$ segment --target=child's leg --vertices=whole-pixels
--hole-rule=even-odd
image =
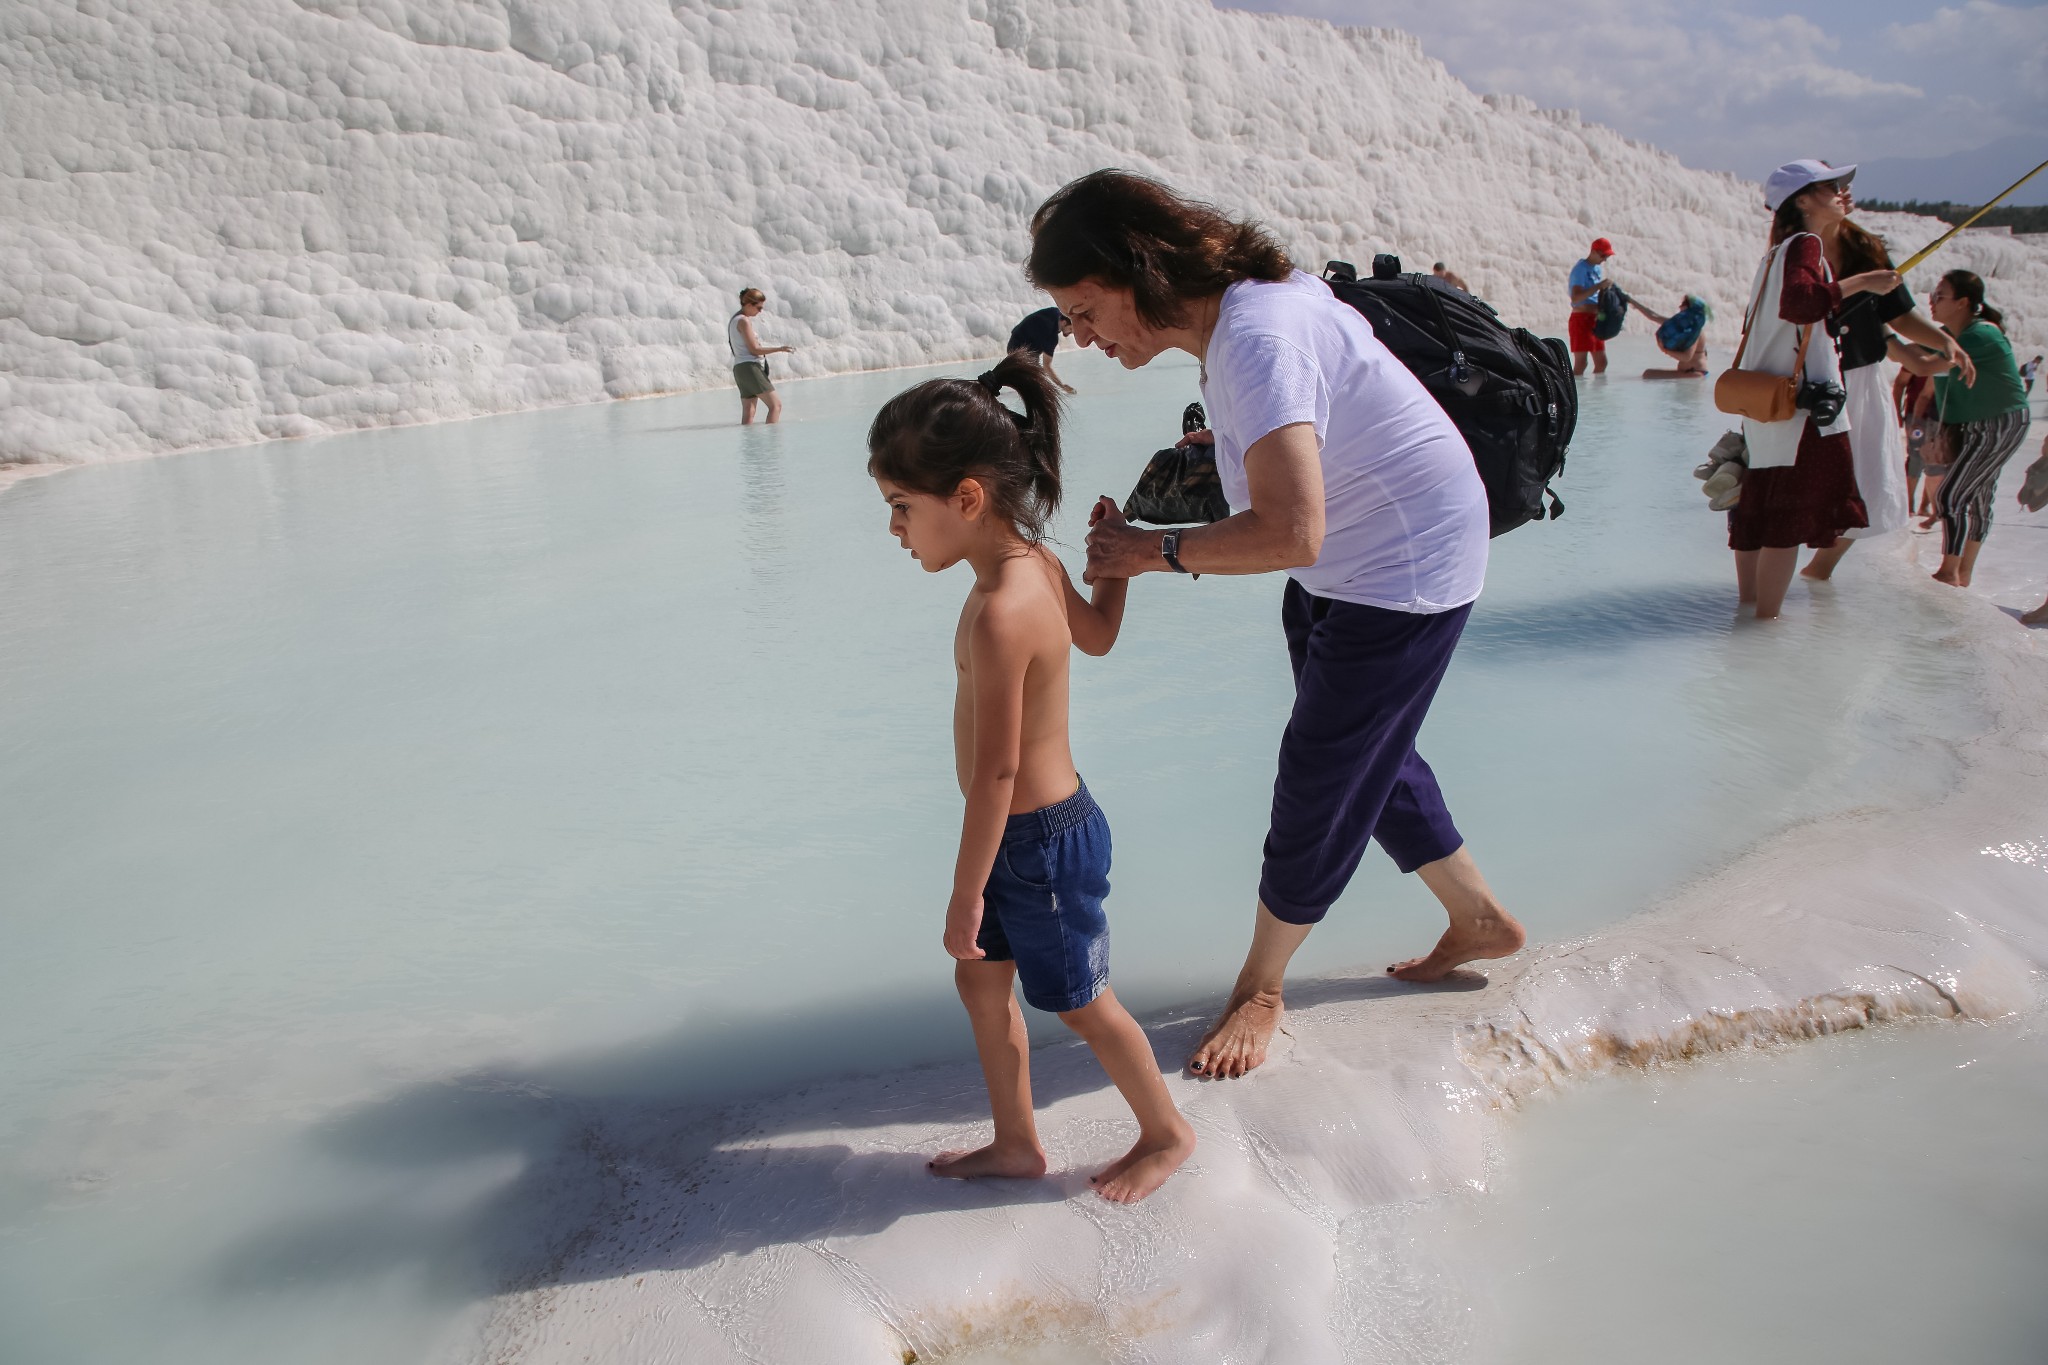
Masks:
[[[994,1117],[995,1137],[991,1144],[971,1151],[942,1153],[927,1164],[934,1173],[957,1178],[984,1176],[1035,1178],[1044,1175],[1047,1161],[1035,1129],[1028,1066],[1029,1039],[1013,990],[1015,963],[1010,961],[964,960],[956,963],[956,986],[969,1015]]]
[[[1195,1132],[1173,1104],[1149,1041],[1141,1028],[1106,986],[1098,997],[1080,1009],[1062,1013],[1060,1017],[1086,1041],[1137,1117],[1141,1136],[1131,1150],[1092,1179],[1100,1195],[1115,1202],[1137,1202],[1157,1188],[1191,1155],[1196,1145]]]

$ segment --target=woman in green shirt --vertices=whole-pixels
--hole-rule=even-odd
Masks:
[[[1974,564],[1991,524],[1993,495],[2003,466],[2024,440],[2029,421],[2024,388],[2011,347],[2001,327],[2002,314],[1985,303],[1983,281],[1966,269],[1946,272],[1928,299],[1930,313],[1959,343],[1975,364],[1975,384],[1966,384],[1956,369],[1935,379],[1935,412],[1945,429],[1953,463],[1936,496],[1936,509],[1944,524],[1943,560],[1933,578],[1952,586],[1969,587]]]

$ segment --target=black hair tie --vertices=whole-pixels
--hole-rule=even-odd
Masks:
[[[1003,384],[994,369],[984,372],[977,377],[976,382],[982,387],[993,397],[999,397]]]

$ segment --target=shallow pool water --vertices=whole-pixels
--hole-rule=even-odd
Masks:
[[[2028,1365],[2048,1351],[2048,1308],[2038,1291],[2048,1275],[2048,1164],[2040,1134],[2048,1108],[2048,1033],[2037,1018],[1999,1025],[1920,1024],[1602,1083],[1549,1096],[1512,1124],[1512,1149],[1488,1193],[1418,1219],[1423,1260],[1456,1269],[1477,1318],[1459,1358],[1486,1365],[1557,1365],[1594,1360],[1652,1359],[1673,1364],[1766,1360],[1949,1361],[1988,1365]]]
[[[0,866],[7,868],[0,996],[0,1318],[33,1361],[318,1362],[461,1357],[478,1307],[495,1289],[544,1275],[579,1195],[539,1185],[503,1199],[578,1134],[538,1080],[512,1096],[475,1089],[411,1123],[393,1099],[490,1063],[579,1078],[584,1093],[658,1073],[668,1095],[705,1104],[806,1079],[968,1054],[938,937],[959,811],[949,752],[949,640],[965,577],[924,575],[894,544],[862,460],[865,421],[912,373],[794,383],[782,427],[736,428],[730,394],[702,394],[93,467],[21,484],[0,497]],[[1858,549],[1832,586],[1796,586],[1786,624],[1738,623],[1723,536],[1688,472],[1721,428],[1704,386],[1621,378],[1590,381],[1557,520],[1508,535],[1422,742],[1484,871],[1543,942],[1611,924],[1796,818],[1932,799],[1955,777],[1954,743],[1977,732],[1976,664],[1924,602],[1874,587],[1861,562],[1906,551],[1903,536]],[[1233,974],[1248,930],[1274,752],[1289,697],[1276,579],[1140,580],[1116,652],[1075,665],[1075,753],[1117,834],[1112,914],[1118,991],[1142,1010],[1215,998]],[[1091,354],[1061,361],[1076,383],[1061,547],[1073,564],[1091,495],[1123,492],[1196,394],[1192,361],[1127,374]],[[1425,948],[1442,923],[1426,893],[1375,856],[1298,962],[1306,973],[1387,961]]]

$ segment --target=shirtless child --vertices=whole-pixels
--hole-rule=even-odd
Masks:
[[[1107,977],[1109,934],[1101,905],[1109,887],[1110,835],[1106,818],[1076,774],[1068,738],[1068,672],[1071,647],[1098,656],[1111,649],[1120,627],[1128,581],[1101,581],[1085,602],[1040,538],[1060,496],[1059,399],[1045,370],[1014,353],[977,380],[939,379],[920,384],[885,404],[869,431],[869,469],[890,508],[889,530],[929,573],[967,562],[975,578],[956,630],[954,728],[957,772],[966,807],[943,939],[974,1034],[994,1117],[994,1141],[971,1151],[942,1153],[928,1164],[940,1176],[1037,1178],[1046,1172],[1046,1157],[1035,1127],[1029,1077],[1029,1042],[1013,982],[1033,1007],[1055,1012],[1086,1041],[1138,1119],[1138,1142],[1091,1181],[1104,1199],[1133,1203],[1154,1191],[1194,1151],[1195,1133],[1173,1105],[1146,1035],[1111,992]],[[1023,400],[1021,419],[996,398],[1006,386]],[[1106,497],[1090,515],[1094,522],[1121,516]]]

